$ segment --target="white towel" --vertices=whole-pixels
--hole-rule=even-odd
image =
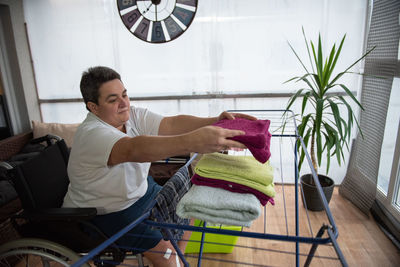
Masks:
[[[216,188],[205,186],[201,186],[193,185],[189,191],[184,195],[178,204],[176,212],[179,217],[186,218],[194,218],[217,224],[234,225],[250,227],[253,220],[257,219],[261,212],[259,200],[252,194],[235,193],[220,188]]]

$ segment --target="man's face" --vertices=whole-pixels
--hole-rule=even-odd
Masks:
[[[103,84],[99,89],[99,94],[98,105],[92,102],[88,102],[89,109],[97,116],[104,121],[113,126],[121,130],[125,122],[129,119],[130,103],[125,87],[119,79],[114,79]]]

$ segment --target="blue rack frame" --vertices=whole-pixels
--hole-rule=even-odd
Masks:
[[[263,233],[259,233],[212,228],[206,228],[206,222],[202,227],[187,225],[180,225],[167,223],[157,222],[149,220],[151,210],[147,211],[140,217],[88,253],[78,261],[71,265],[73,267],[78,267],[90,260],[136,226],[141,223],[166,229],[172,243],[185,266],[189,266],[182,252],[177,245],[176,241],[172,239],[169,229],[179,229],[198,232],[202,233],[200,244],[200,248],[198,260],[198,266],[201,266],[201,260],[203,255],[204,237],[206,233],[229,235],[253,238],[292,242],[296,242],[296,267],[300,264],[299,258],[300,254],[299,247],[299,243],[305,243],[312,244],[304,266],[309,266],[318,246],[324,244],[332,244],[340,261],[343,266],[348,266],[345,258],[337,242],[338,234],[338,230],[334,219],[316,173],[302,137],[298,134],[296,121],[294,113],[290,110],[229,110],[229,112],[249,113],[256,112],[282,112],[282,114],[292,113],[295,134],[272,134],[273,137],[291,137],[299,140],[301,145],[306,152],[305,155],[321,200],[322,200],[325,212],[330,225],[322,225],[317,233],[315,237],[310,237],[300,236],[299,231],[299,196],[298,198],[299,177],[297,147],[297,142],[295,142],[294,149],[295,183],[295,235],[283,235]],[[189,165],[197,155],[194,155],[185,165]],[[322,237],[326,231],[328,237]]]

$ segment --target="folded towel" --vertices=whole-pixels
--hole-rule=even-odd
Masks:
[[[178,170],[164,185],[163,187],[157,195],[155,199],[156,203],[152,210],[151,215],[151,219],[162,222],[169,223],[183,224],[188,225],[190,221],[187,219],[180,218],[176,213],[176,207],[181,198],[187,193],[191,186],[189,174],[187,165],[185,165]],[[181,239],[183,234],[183,230],[177,229],[171,229],[172,235],[174,239],[179,240]],[[164,239],[167,239],[167,234],[162,227],[161,232],[163,233]]]
[[[269,202],[273,205],[275,204],[274,199],[257,190],[247,186],[228,181],[203,177],[195,173],[191,179],[192,183],[197,185],[208,186],[217,188],[221,188],[227,190],[231,192],[240,193],[250,193],[257,197],[261,204],[264,206]]]
[[[269,159],[271,155],[270,150],[270,145],[271,135],[268,131],[270,124],[270,120],[258,120],[254,121],[241,118],[237,118],[233,120],[224,119],[217,122],[212,125],[217,126],[228,129],[244,130],[245,135],[236,136],[229,139],[237,141],[245,145],[250,151],[256,159],[262,163],[264,163]]]
[[[234,225],[250,227],[253,220],[259,217],[261,212],[260,203],[254,195],[250,194],[246,194],[234,193],[223,189],[204,186],[199,186],[193,185],[186,195],[181,200],[178,204],[176,212],[181,218],[196,218],[208,222],[218,224]]]
[[[262,164],[256,160],[251,156],[237,156],[218,153],[210,153],[202,156],[195,168],[195,173],[203,177],[223,180],[240,184],[253,188],[261,192],[270,197],[274,197],[275,193],[273,181],[273,169],[269,162]]]

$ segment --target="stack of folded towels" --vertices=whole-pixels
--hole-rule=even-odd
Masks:
[[[189,191],[183,197],[178,204],[176,212],[181,218],[195,218],[216,224],[236,225],[250,227],[253,220],[257,219],[261,212],[260,203],[264,206],[269,202],[274,205],[273,198],[275,195],[273,180],[273,169],[268,160],[270,156],[269,148],[271,135],[268,133],[269,121],[248,121],[247,122],[253,122],[257,124],[259,135],[253,134],[249,139],[243,139],[248,133],[242,136],[242,140],[237,140],[239,136],[232,138],[238,141],[250,141],[246,145],[254,156],[237,156],[218,153],[204,154],[195,167],[195,173],[191,180],[193,185]],[[255,141],[256,145],[251,146],[251,140]],[[255,153],[259,156],[257,160]],[[267,123],[267,127],[263,126]]]

